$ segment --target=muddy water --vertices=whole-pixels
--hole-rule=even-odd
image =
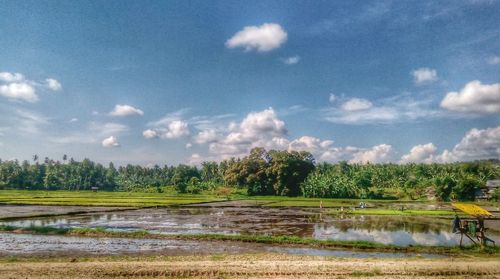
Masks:
[[[236,234],[289,235],[312,237],[319,239],[350,240],[365,240],[388,244],[392,244],[404,246],[413,245],[457,245],[460,237],[451,233],[451,220],[434,217],[419,217],[360,215],[332,215],[320,214],[319,209],[303,208],[216,207],[200,207],[198,208],[170,208],[133,210],[109,213],[96,213],[71,216],[27,219],[3,223],[16,226],[90,227],[101,227],[112,230],[123,231],[146,230],[153,233],[170,234],[186,234],[209,233]],[[496,230],[492,230],[489,236],[494,240],[500,243],[500,233]]]
[[[389,258],[412,257],[438,258],[443,256],[431,254],[400,253],[367,252],[327,249],[320,249],[301,247],[284,247],[252,243],[222,242],[198,241],[172,240],[139,239],[123,238],[95,238],[60,236],[17,234],[0,233],[0,256],[63,256],[72,257],[102,255],[197,255],[256,253],[277,253],[298,255],[331,256],[350,258]]]

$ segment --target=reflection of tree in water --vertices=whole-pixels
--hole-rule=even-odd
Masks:
[[[411,233],[429,233],[431,232],[437,234],[450,229],[449,224],[445,223],[441,220],[423,217],[407,217],[399,216],[395,217],[381,216],[335,216],[334,220],[331,218],[325,219],[324,223],[318,224],[321,228],[326,229],[330,227],[334,227],[342,232],[347,232],[349,229],[373,231],[405,231]]]

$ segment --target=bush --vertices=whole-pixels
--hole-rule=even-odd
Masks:
[[[461,178],[457,181],[457,185],[452,189],[452,193],[451,195],[454,199],[463,201],[470,200],[474,200],[475,198],[475,193],[476,189],[478,189],[481,184],[481,182],[477,179],[471,176],[467,176],[463,175],[465,176]]]

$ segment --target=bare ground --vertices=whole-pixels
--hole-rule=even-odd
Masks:
[[[237,255],[158,257],[120,258],[67,259],[46,261],[42,259],[24,262],[9,262],[0,264],[0,278],[145,278],[164,277],[171,278],[175,277],[190,278],[362,278],[366,277],[373,278],[500,278],[500,262],[498,258],[488,259],[471,259],[467,258],[430,260],[416,259],[348,259],[325,257],[290,256],[273,254],[261,254],[259,255]]]

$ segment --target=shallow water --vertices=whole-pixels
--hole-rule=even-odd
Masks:
[[[320,214],[319,209],[302,208],[216,207],[181,208],[143,209],[109,213],[97,213],[67,216],[27,219],[3,223],[15,226],[25,226],[80,227],[101,227],[112,230],[123,231],[146,230],[153,233],[170,234],[186,234],[209,233],[236,234],[291,235],[321,239],[346,240],[364,240],[387,244],[392,244],[404,246],[413,245],[457,245],[459,241],[459,235],[451,234],[451,220],[434,217],[422,217],[359,215],[332,215]],[[492,231],[489,235],[495,241],[500,242],[500,234],[496,231]]]
[[[253,243],[224,242],[144,239],[120,238],[100,238],[42,235],[18,234],[0,233],[0,256],[66,256],[71,257],[101,255],[198,255],[254,253],[277,253],[299,255],[324,256],[330,256],[352,258],[381,258],[420,257],[431,258],[444,257],[440,255],[428,254],[404,253],[363,252],[344,250],[321,249],[298,247],[285,247]]]

